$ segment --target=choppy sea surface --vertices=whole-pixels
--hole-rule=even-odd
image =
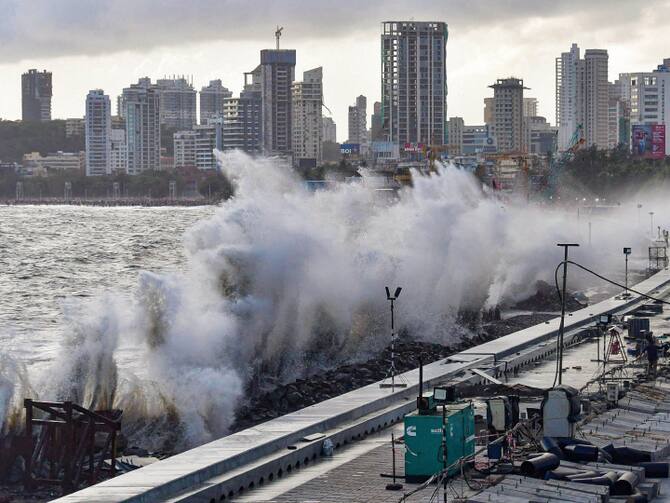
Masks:
[[[211,215],[216,210],[213,206],[191,207],[117,207],[111,208],[63,206],[0,206],[0,353],[5,353],[31,367],[41,367],[55,358],[64,329],[63,320],[65,307],[73,300],[95,296],[108,291],[132,293],[141,270],[160,272],[178,271],[186,263],[182,241],[184,232],[196,222]]]

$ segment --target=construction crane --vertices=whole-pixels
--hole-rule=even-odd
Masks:
[[[571,137],[568,148],[559,155],[557,145],[554,150],[554,155],[550,163],[547,181],[547,197],[554,198],[557,193],[557,186],[558,178],[566,163],[573,159],[576,153],[585,143],[582,124],[578,124]]]
[[[284,28],[282,27],[277,26],[275,33],[276,43],[276,50],[279,50],[280,48],[280,38],[282,34],[282,32]]]

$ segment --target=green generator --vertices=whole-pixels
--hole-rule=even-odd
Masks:
[[[445,407],[446,425],[447,466],[451,466],[460,459],[474,453],[475,441],[474,406],[470,403],[455,403],[435,406],[431,395],[423,397],[424,407],[404,417],[405,469],[405,480],[410,483],[421,482],[443,469],[442,432],[443,411],[441,407]],[[457,464],[449,470],[449,476],[459,472],[460,468]]]

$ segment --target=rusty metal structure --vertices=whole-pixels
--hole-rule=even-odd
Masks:
[[[25,474],[25,484],[27,488],[42,484],[61,485],[64,494],[74,491],[83,483],[93,484],[101,480],[115,475],[117,435],[121,427],[122,410],[98,411],[91,411],[71,402],[50,402],[25,399],[24,404],[26,415],[26,435],[30,443],[30,454],[27,459]],[[104,465],[107,459],[111,460],[110,466]]]

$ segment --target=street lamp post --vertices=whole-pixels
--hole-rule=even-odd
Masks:
[[[650,235],[652,238],[653,240],[653,227],[654,229],[653,218],[654,212],[652,211],[649,212],[650,218]]]
[[[627,299],[630,295],[628,291],[628,257],[631,253],[631,248],[629,247],[624,247],[623,249],[623,253],[625,257],[625,290],[624,295]]]
[[[389,287],[385,287],[387,300],[390,300],[391,318],[391,357],[390,368],[387,377],[390,373],[391,382],[390,386],[394,392],[395,386],[406,387],[408,383],[395,383],[396,370],[395,361],[395,350],[396,336],[394,324],[394,303],[398,298],[402,289],[401,287],[397,287],[392,296]],[[382,383],[380,387],[389,387],[383,383]]]
[[[558,243],[557,246],[564,248],[563,274],[562,291],[562,295],[561,318],[559,330],[559,344],[557,357],[558,363],[558,385],[562,384],[562,371],[563,353],[564,331],[564,323],[566,304],[566,291],[567,275],[568,251],[570,247],[578,247],[580,244],[570,243]]]

